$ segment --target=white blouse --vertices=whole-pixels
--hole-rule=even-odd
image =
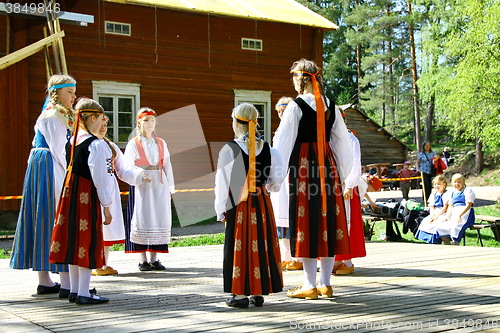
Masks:
[[[352,143],[346,126],[339,109],[335,107],[335,121],[331,129],[330,136],[330,147],[332,148],[337,166],[341,183],[345,181],[352,167],[353,162]],[[290,157],[298,134],[299,123],[302,116],[302,111],[296,102],[291,101],[286,108],[278,128],[273,139],[273,145],[280,153],[282,157],[284,166],[288,166]],[[311,108],[316,109],[314,94],[309,94],[299,95]]]
[[[40,131],[48,145],[52,156],[55,162],[61,166],[65,171],[67,164],[66,159],[66,155],[65,146],[67,142],[67,131],[65,127],[60,120],[53,116],[47,114],[43,114],[45,115],[38,118],[34,127],[35,132]],[[46,110],[45,113],[49,113],[54,112],[54,110]],[[34,145],[34,139],[33,142]]]
[[[135,165],[131,164],[129,160],[125,158],[124,154],[114,142],[109,142],[115,151],[116,152],[116,156],[114,160],[114,167],[117,175],[119,179],[131,185],[136,186],[140,185],[142,182],[143,170]]]
[[[351,140],[352,157],[353,157],[352,163],[352,167],[346,179],[345,180],[345,184],[346,188],[353,188],[357,186],[359,182],[362,173],[361,162],[361,154],[359,141],[353,133],[349,131],[349,135]]]
[[[446,190],[442,195],[443,206],[444,205],[447,203],[451,203],[451,191]],[[438,192],[434,189],[433,189],[429,197],[428,202],[427,202],[429,207],[434,207],[435,201],[435,197],[437,193]]]
[[[139,139],[142,145],[147,159],[150,165],[157,165],[160,159],[158,146],[155,138],[149,139],[140,135]],[[163,143],[164,157],[163,170],[165,173],[167,178],[167,182],[169,186],[169,190],[171,194],[175,193],[175,187],[173,171],[170,159],[170,154],[166,142],[162,139],[159,141]],[[125,156],[131,164],[135,165],[135,159],[139,157],[139,152],[134,138],[127,145],[125,152]]]
[[[229,190],[231,174],[235,160],[233,152],[230,146],[226,144],[222,148],[219,154],[214,190],[215,196],[215,210],[219,221],[223,219],[229,194]],[[267,190],[271,192],[275,192],[279,191],[282,182],[286,175],[286,169],[282,164],[282,159],[279,153],[276,149],[270,147],[271,155],[271,166],[268,180],[266,186]],[[246,154],[249,153],[244,141],[240,139],[235,139],[236,143],[241,147]],[[260,154],[262,150],[257,148],[256,155]]]

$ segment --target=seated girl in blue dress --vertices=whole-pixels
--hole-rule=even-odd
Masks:
[[[436,229],[437,235],[444,243],[449,245],[453,239],[454,245],[459,245],[460,241],[464,236],[467,228],[474,223],[475,218],[474,211],[472,207],[475,199],[475,194],[471,189],[466,187],[464,176],[458,173],[453,175],[452,182],[454,189],[449,203],[452,208],[444,218],[439,220]]]
[[[415,236],[418,239],[431,244],[441,244],[442,242],[441,238],[438,238],[436,234],[436,229],[438,217],[446,215],[449,201],[451,198],[451,191],[447,191],[447,181],[443,174],[438,176],[434,177],[432,181],[434,189],[429,198],[428,205],[430,208],[430,214],[423,219]]]

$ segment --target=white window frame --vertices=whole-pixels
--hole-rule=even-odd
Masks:
[[[263,51],[263,40],[261,39],[257,39],[241,37],[241,48],[244,50]],[[244,46],[246,40],[249,43],[254,43],[254,45],[260,45],[260,47],[261,48]]]
[[[131,36],[131,24],[122,22],[110,21],[105,21],[104,24],[104,30],[106,34],[118,35],[125,36]],[[115,25],[129,26],[129,33],[127,34],[128,33],[111,32],[107,30],[107,24],[109,23]]]
[[[140,107],[140,84],[114,81],[92,81],[93,99],[98,101],[100,97],[129,97],[133,98],[132,115],[132,119],[135,120],[136,114]],[[120,148],[124,148],[127,142],[118,142],[118,129],[117,127],[113,129],[114,137],[110,139],[117,144]],[[114,126],[118,126],[118,111],[116,106],[113,111],[113,118],[115,119]],[[135,123],[130,124],[133,130],[135,127]]]
[[[264,116],[264,128],[258,130],[264,133],[264,138],[267,142],[271,142],[271,103],[271,97],[272,91],[254,90],[249,90],[233,89],[234,93],[234,105],[235,107],[242,103],[247,102],[253,104],[264,104],[264,114],[259,116]]]

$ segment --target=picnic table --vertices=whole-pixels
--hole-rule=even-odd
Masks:
[[[389,163],[376,163],[374,164],[369,164],[365,167],[369,170],[376,168],[377,170],[377,174],[379,178],[381,177],[382,169],[387,167],[391,164]]]

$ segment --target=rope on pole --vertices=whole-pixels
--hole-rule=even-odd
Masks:
[[[203,192],[212,191],[215,189],[211,188],[206,188],[208,189],[184,189],[176,190],[176,193],[183,192]],[[22,196],[0,196],[0,200],[9,200],[22,199]],[[130,193],[127,191],[125,192],[120,192],[121,195],[127,195]]]

